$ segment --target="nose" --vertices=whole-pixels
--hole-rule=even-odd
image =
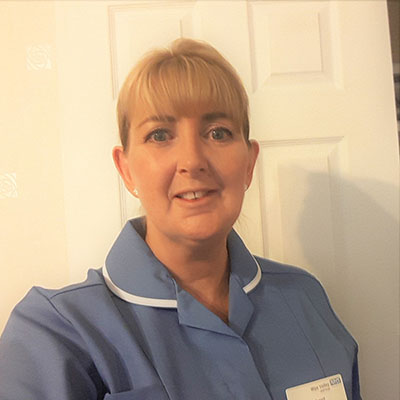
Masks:
[[[194,177],[199,174],[206,173],[209,169],[206,145],[200,136],[198,131],[195,126],[186,125],[179,136],[179,146],[177,146],[177,171],[181,174],[186,174],[189,176]]]

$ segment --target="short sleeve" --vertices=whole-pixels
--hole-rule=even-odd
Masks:
[[[330,303],[329,299],[325,290],[319,281],[310,275],[310,278],[305,280],[308,284],[304,284],[303,288],[305,292],[314,306],[319,312],[322,317],[340,342],[346,347],[348,352],[352,355],[353,365],[352,363],[351,396],[351,400],[361,400],[360,386],[359,381],[358,356],[358,344],[343,324],[334,311]]]
[[[362,400],[360,389],[359,377],[358,360],[358,350],[356,350],[353,363],[353,371],[352,375],[353,379],[352,384],[352,390],[353,400]]]
[[[11,315],[0,341],[0,399],[5,400],[19,400],[23,399],[38,400],[88,400],[104,398],[105,388],[89,355],[85,350],[82,340],[71,325],[57,310],[46,296],[39,289],[33,288],[23,300],[16,307]]]

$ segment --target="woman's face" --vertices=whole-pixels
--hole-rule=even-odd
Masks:
[[[160,118],[139,109],[132,120],[128,147],[124,153],[120,147],[114,149],[114,160],[127,187],[133,194],[135,188],[146,212],[147,230],[146,240],[155,243],[164,243],[169,240],[185,243],[226,237],[240,213],[245,190],[250,184],[258,151],[258,144],[252,141],[250,147],[246,142],[240,130],[228,116],[219,110],[203,108],[198,110],[189,116],[167,114]]]

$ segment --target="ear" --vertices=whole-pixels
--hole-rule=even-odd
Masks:
[[[249,153],[249,163],[248,167],[246,184],[248,188],[249,187],[251,183],[256,162],[259,152],[259,143],[255,140],[250,140]]]
[[[116,167],[128,190],[133,196],[138,197],[134,192],[135,187],[135,183],[131,171],[127,153],[124,150],[122,146],[115,146],[112,151],[112,156]]]

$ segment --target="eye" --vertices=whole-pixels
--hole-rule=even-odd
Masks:
[[[167,141],[170,137],[170,135],[167,130],[163,129],[157,129],[153,131],[146,137],[146,141],[156,142],[158,143]]]
[[[232,137],[232,132],[226,128],[221,127],[217,127],[212,129],[211,128],[210,134],[211,138],[216,141],[223,141],[228,139]]]

